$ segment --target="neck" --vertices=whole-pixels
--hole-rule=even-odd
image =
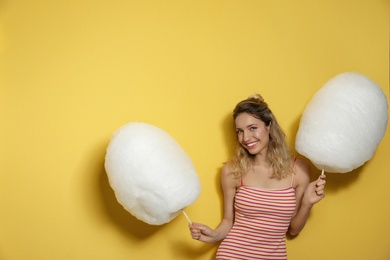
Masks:
[[[254,165],[257,166],[264,166],[269,167],[271,166],[271,162],[267,159],[266,155],[262,154],[257,154],[254,159]]]

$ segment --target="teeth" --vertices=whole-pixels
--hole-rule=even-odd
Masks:
[[[255,145],[257,143],[251,143],[246,145],[249,147],[251,147]]]

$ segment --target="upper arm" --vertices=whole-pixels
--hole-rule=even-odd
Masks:
[[[300,207],[304,193],[310,181],[310,175],[311,169],[309,164],[305,161],[301,159],[297,159],[295,163],[294,171],[295,175],[294,179],[296,192],[295,190],[296,196],[296,207],[294,215],[296,214]]]
[[[236,191],[238,185],[238,181],[229,170],[227,165],[224,165],[222,170],[221,177],[221,184],[223,192],[224,210],[224,214],[223,218],[229,220],[229,221],[233,221],[234,217],[234,199]]]

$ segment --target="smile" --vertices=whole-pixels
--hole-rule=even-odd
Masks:
[[[256,142],[250,142],[252,143],[248,143],[245,145],[249,148],[255,147],[254,146],[258,143]]]

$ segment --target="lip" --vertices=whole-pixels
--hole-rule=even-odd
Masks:
[[[257,143],[257,141],[253,142],[245,143],[245,146],[248,148],[246,149],[251,149],[255,147]]]

